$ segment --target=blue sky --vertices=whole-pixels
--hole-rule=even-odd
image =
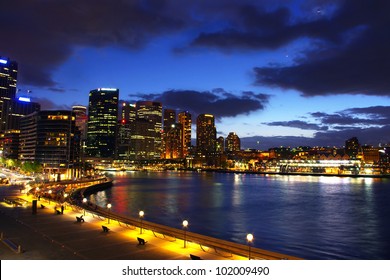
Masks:
[[[28,89],[32,99],[42,104],[43,109],[69,108],[76,104],[87,105],[89,90],[101,87],[119,87],[121,100],[134,101],[147,99],[161,101],[165,107],[193,112],[193,121],[199,113],[211,113],[215,115],[218,134],[224,137],[233,130],[242,138],[243,147],[266,149],[275,146],[319,145],[342,146],[346,139],[357,136],[362,144],[382,145],[390,143],[389,106],[390,43],[388,11],[390,4],[385,1],[350,1],[332,0],[284,1],[226,0],[220,1],[190,0],[186,1],[164,0],[87,0],[83,1],[69,0],[48,1],[36,0],[17,0],[5,2],[2,9],[5,16],[0,18],[0,31],[7,40],[0,43],[0,55],[19,62],[18,94],[25,95]]]

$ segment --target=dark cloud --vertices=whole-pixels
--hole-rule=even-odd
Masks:
[[[0,48],[0,54],[6,55],[20,63],[20,80],[25,84],[51,87],[57,85],[52,76],[53,71],[60,65],[72,54],[75,47],[80,46],[96,47],[117,46],[132,49],[136,49],[145,44],[150,37],[180,29],[183,23],[179,15],[174,17],[170,16],[172,10],[166,5],[166,1],[144,0],[135,1],[107,0],[86,0],[82,1],[72,0],[63,1],[19,0],[2,1],[2,15],[0,19],[0,31],[3,39]]]
[[[254,68],[257,84],[273,86],[288,89],[295,89],[299,91],[305,96],[310,96],[336,94],[359,94],[388,96],[390,92],[390,84],[386,73],[390,72],[390,55],[388,51],[390,47],[390,35],[387,31],[390,27],[390,18],[388,14],[390,2],[386,1],[344,1],[343,4],[329,21],[320,23],[319,21],[306,23],[306,29],[315,31],[321,43],[302,53],[301,59],[291,66],[267,67],[258,67]]]
[[[195,115],[206,113],[213,114],[216,118],[229,117],[233,117],[242,114],[248,114],[255,111],[263,110],[270,97],[269,95],[247,91],[237,94],[231,93],[221,89],[209,91],[179,90],[174,90],[166,91],[160,94],[138,94],[137,97],[131,96],[136,101],[141,99],[144,100],[153,100],[162,102],[165,108],[170,108],[178,110],[184,110],[189,111]]]
[[[303,120],[283,121],[277,121],[262,124],[270,126],[276,126],[293,127],[305,130],[315,130],[314,137],[301,137],[289,136],[267,137],[260,138],[252,137],[244,137],[241,141],[247,145],[253,145],[248,147],[256,148],[258,146],[257,141],[262,142],[262,149],[267,149],[274,146],[289,146],[293,147],[302,145],[305,146],[335,146],[339,147],[344,145],[346,140],[352,137],[358,137],[361,144],[376,145],[390,145],[390,106],[370,106],[372,107],[350,108],[335,113],[315,112],[308,114],[315,119],[317,123],[302,121]]]
[[[318,120],[323,124],[330,125],[338,125],[345,126],[349,125],[356,126],[381,126],[390,124],[390,106],[371,106],[373,107],[359,108],[350,108],[337,113],[331,114],[320,112],[311,113],[311,115]]]
[[[46,98],[34,98],[32,101],[40,104],[41,106],[41,110],[71,110],[72,108],[72,106],[63,105],[59,105],[56,103]]]
[[[290,127],[299,128],[305,130],[328,130],[328,128],[329,127],[316,124],[298,120],[295,120],[291,121],[278,121],[266,123],[263,123],[269,126],[279,126]]]

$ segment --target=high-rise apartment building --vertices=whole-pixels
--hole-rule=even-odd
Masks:
[[[226,143],[225,148],[227,152],[233,152],[240,151],[241,147],[241,144],[240,139],[236,133],[234,132],[230,132],[227,137],[226,139]]]
[[[90,91],[89,95],[88,116],[87,143],[86,153],[88,157],[108,158],[112,159],[115,157],[116,149],[117,124],[118,122],[118,106],[119,90],[114,88],[99,88]]]
[[[196,141],[196,146],[197,152],[203,155],[208,155],[215,152],[216,148],[216,133],[215,120],[213,115],[209,114],[202,114],[197,117],[197,128],[196,132],[197,136]]]
[[[178,115],[178,123],[181,124],[182,128],[182,134],[181,138],[182,144],[181,143],[182,151],[182,157],[185,158],[189,153],[191,145],[191,139],[192,123],[192,119],[191,114],[187,111],[183,111],[185,112],[180,112]]]

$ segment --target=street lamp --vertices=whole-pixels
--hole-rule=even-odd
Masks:
[[[246,239],[247,237],[248,247],[248,258],[250,261],[251,257],[251,244],[253,240],[254,236],[253,235],[249,233],[248,235],[247,233]]]
[[[87,198],[84,197],[82,201],[84,205],[85,204],[87,203]],[[84,209],[84,217],[85,215],[85,206],[83,207]]]
[[[112,206],[109,202],[107,205],[108,211],[108,225],[110,222],[110,210]]]
[[[142,220],[144,215],[144,211],[140,210],[142,211],[139,211],[140,223],[140,234],[142,234]]]
[[[50,205],[51,198],[52,190],[50,190],[48,191],[49,195],[49,203]]]
[[[186,248],[186,232],[188,224],[188,221],[186,220],[184,220],[182,224],[183,225],[184,235],[184,248]]]

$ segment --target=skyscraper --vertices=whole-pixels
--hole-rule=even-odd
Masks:
[[[116,147],[116,141],[118,117],[118,107],[119,89],[109,88],[100,88],[90,91],[89,95],[88,116],[87,145],[86,153],[88,157],[109,158],[113,159],[115,157]]]
[[[17,63],[8,59],[0,57],[0,133],[5,131],[7,128],[7,121],[10,109],[10,102],[14,101],[16,96],[16,88],[18,67]]]
[[[18,67],[17,63],[8,59],[0,57],[0,98],[13,99],[15,98],[16,94],[16,87],[17,79]]]
[[[203,155],[208,155],[215,152],[216,148],[216,133],[215,120],[213,115],[209,114],[200,114],[197,119],[197,130],[196,132],[197,136],[196,141],[197,151]]]
[[[182,157],[184,158],[188,155],[191,145],[191,139],[192,121],[191,114],[187,111],[183,111],[185,112],[180,112],[178,115],[178,123],[182,125],[182,136],[181,138],[182,142],[181,146],[183,150],[182,151]]]
[[[156,159],[160,158],[161,154],[162,142],[161,138],[162,122],[162,102],[143,101],[136,102],[137,116],[137,124],[139,123],[144,129],[146,125],[141,125],[143,120],[148,122],[153,125],[153,130],[147,133],[148,142],[152,136],[154,144],[152,145],[149,143],[146,147],[152,148],[153,146],[153,151],[145,151],[144,150],[145,154],[152,155]],[[137,129],[139,133],[146,130],[143,129]]]
[[[124,160],[135,160],[135,142],[133,141],[136,130],[136,108],[135,104],[131,104],[124,101],[121,108],[121,118],[118,124],[117,150],[117,159]]]

